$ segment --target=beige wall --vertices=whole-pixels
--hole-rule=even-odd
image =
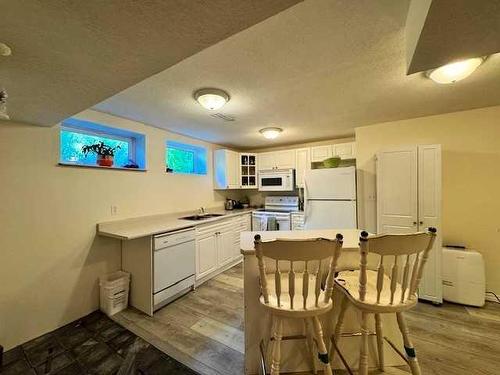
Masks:
[[[500,292],[500,274],[498,270],[500,263],[500,201],[497,196],[500,190],[500,106],[374,125],[356,128],[358,180],[358,206],[360,226],[372,231],[376,230],[375,177],[375,167],[374,156],[377,151],[399,145],[422,144],[442,144],[442,222],[443,240],[445,244],[463,244],[484,254],[486,263],[487,289]]]
[[[58,141],[59,127],[38,127],[10,122],[0,122],[0,194],[1,198],[0,211],[0,343],[7,349],[76,319],[98,308],[98,276],[120,268],[120,241],[95,236],[95,223],[128,217],[195,209],[200,206],[222,206],[224,195],[213,191],[211,152],[209,159],[209,172],[207,176],[174,175],[164,173],[164,143],[167,138],[183,140],[213,148],[210,144],[194,140],[135,122],[92,111],[87,111],[77,117],[147,134],[147,172],[105,170],[57,166],[59,154]],[[111,216],[111,205],[118,206],[118,216]]]

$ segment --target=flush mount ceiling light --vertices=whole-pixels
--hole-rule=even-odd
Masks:
[[[9,46],[4,43],[1,43],[0,41],[0,56],[5,56],[3,57],[10,56],[12,54],[12,50]]]
[[[283,130],[281,128],[275,127],[269,127],[259,130],[259,132],[267,139],[274,139],[278,137]]]
[[[202,106],[207,109],[211,110],[215,110],[219,109],[225,105],[230,99],[229,95],[224,91],[219,89],[209,88],[206,88],[195,91],[194,96],[195,100]]]
[[[445,65],[430,71],[427,74],[430,79],[437,83],[444,84],[448,84],[457,82],[464,79],[474,72],[482,63],[485,59],[481,57],[459,61]]]
[[[10,118],[7,112],[7,100],[8,96],[6,91],[2,89],[0,91],[0,120],[9,120]]]

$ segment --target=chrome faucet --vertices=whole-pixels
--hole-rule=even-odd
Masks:
[[[199,214],[201,215],[205,214],[205,208],[204,207],[200,207],[199,210]]]

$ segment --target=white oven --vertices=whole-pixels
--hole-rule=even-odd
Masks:
[[[291,213],[276,212],[254,211],[252,214],[252,230],[257,231],[268,231],[268,226],[269,218],[273,217],[276,221],[276,228],[273,230],[278,230],[287,231],[291,230]]]
[[[294,169],[274,169],[272,170],[260,170],[258,176],[258,185],[259,191],[294,191]]]
[[[265,208],[257,210],[252,213],[252,231],[283,230],[287,231],[291,230],[291,212],[298,211],[298,206],[299,200],[297,196],[267,196],[265,199]]]

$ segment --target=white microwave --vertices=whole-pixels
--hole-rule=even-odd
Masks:
[[[295,182],[294,179],[294,169],[273,169],[271,170],[260,170],[258,176],[258,187],[259,191],[293,191]]]

